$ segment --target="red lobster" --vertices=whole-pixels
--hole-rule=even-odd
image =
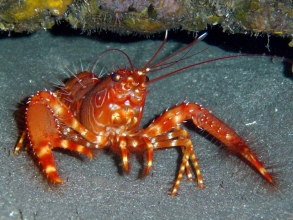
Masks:
[[[144,176],[148,174],[152,166],[154,150],[173,147],[180,147],[182,154],[182,159],[178,174],[171,192],[172,196],[176,195],[183,175],[185,172],[189,180],[192,180],[192,168],[194,168],[199,188],[204,188],[203,180],[191,140],[187,131],[178,125],[188,120],[192,120],[195,125],[211,134],[232,151],[240,155],[270,183],[275,183],[272,177],[255,155],[251,151],[243,139],[227,125],[199,104],[183,102],[164,112],[148,126],[144,129],[139,126],[142,117],[146,96],[148,92],[147,87],[150,83],[191,67],[202,64],[201,63],[193,64],[171,72],[155,79],[149,80],[146,74],[149,72],[167,68],[187,58],[186,54],[176,61],[166,62],[176,55],[188,49],[207,34],[203,35],[172,55],[155,64],[151,64],[164,45],[167,39],[167,32],[161,45],[151,59],[141,69],[134,69],[132,62],[126,53],[118,49],[110,49],[103,52],[99,55],[90,71],[84,71],[69,79],[64,86],[53,93],[48,91],[41,91],[31,97],[27,103],[25,114],[26,127],[15,148],[15,153],[18,152],[26,139],[48,178],[55,183],[64,182],[59,178],[52,152],[53,148],[62,148],[80,153],[92,158],[91,148],[107,148],[121,156],[125,172],[129,172],[129,153],[140,153],[146,156],[147,162],[144,172]],[[96,77],[93,73],[94,66],[100,57],[110,51],[117,51],[121,53],[129,60],[130,70],[125,68],[116,70],[103,79]],[[231,57],[225,57],[203,62],[208,62]]]

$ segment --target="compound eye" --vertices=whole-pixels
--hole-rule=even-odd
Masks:
[[[116,82],[120,81],[121,77],[121,75],[119,73],[115,72],[114,71],[111,75],[111,79],[115,82]]]
[[[149,82],[149,77],[147,76],[146,75],[145,82]]]

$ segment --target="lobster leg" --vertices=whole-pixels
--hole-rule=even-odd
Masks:
[[[15,147],[14,152],[15,155],[18,154],[23,144],[23,142],[27,136],[27,132],[25,131],[24,131],[18,141]]]
[[[129,173],[129,162],[128,155],[127,146],[127,142],[125,137],[120,137],[119,146],[121,150],[122,160],[124,169],[126,173]]]
[[[207,110],[203,108],[197,104],[186,103],[182,103],[165,112],[155,120],[144,130],[144,134],[156,140],[156,137],[169,131],[175,128],[179,124],[187,120],[193,120],[193,122],[196,126],[205,130],[216,138],[220,141],[229,149],[234,152],[239,154],[246,160],[269,182],[273,184],[275,183],[272,177],[262,164],[252,152],[241,137],[227,125]],[[163,146],[161,141],[157,143],[159,144],[154,144],[155,149],[159,148],[175,146],[183,146],[179,143],[173,144],[171,139],[169,144],[165,141]],[[176,182],[179,180],[178,184],[175,183],[172,192],[176,191],[179,186],[181,178],[180,176],[184,171],[181,164],[179,173],[177,177]],[[187,160],[186,152],[183,156],[182,163],[186,163]],[[194,160],[195,156],[192,152],[191,155],[191,159]],[[190,152],[188,149],[187,153]],[[184,165],[186,168],[186,164]]]
[[[183,143],[182,147],[183,146],[184,147],[190,142],[191,144],[190,137],[187,131],[183,129],[179,126],[176,126],[176,130],[174,131],[169,132],[163,135],[157,136],[154,138],[152,138],[152,141],[155,142],[154,146],[156,149],[163,148],[167,148],[173,146],[180,146],[177,144]],[[186,168],[187,176],[189,180],[193,180],[192,179],[191,169],[188,161],[187,160]],[[200,169],[199,169],[197,161],[195,155],[194,156],[190,155],[193,156],[189,159],[192,159],[195,170],[199,172],[200,174]],[[191,155],[193,152],[193,148],[192,143],[190,146],[191,150]],[[186,142],[184,145],[184,140]],[[177,141],[180,139],[180,142]],[[174,140],[173,142],[170,140]],[[182,152],[184,149],[183,147]]]
[[[176,195],[185,170],[189,181],[190,180],[192,180],[191,168],[189,162],[190,160],[192,165],[195,170],[196,175],[199,188],[202,189],[204,188],[203,181],[198,163],[195,154],[193,150],[193,146],[188,133],[184,130],[178,126],[175,126],[177,130],[160,136],[158,136],[152,139],[152,142],[156,142],[154,144],[154,148],[156,149],[173,147],[180,146],[182,151],[183,156],[182,157],[182,161],[179,170],[179,172],[176,178],[175,183],[173,187],[171,192],[171,196],[175,196]]]
[[[147,163],[148,161],[147,166],[144,171],[142,175],[142,176],[146,176],[149,172],[152,165],[153,151],[154,147],[153,145],[148,138],[139,136],[120,136],[118,142],[113,144],[110,146],[113,152],[116,152],[121,155],[124,171],[129,174],[129,158],[128,160],[129,153],[128,151],[138,152],[139,151],[143,153],[147,152],[146,153]]]
[[[63,182],[59,177],[54,160],[52,152],[52,148],[58,147],[74,151],[85,155],[92,159],[92,153],[84,146],[72,141],[62,139],[59,130],[59,121],[76,130],[86,139],[95,143],[100,144],[107,141],[102,137],[96,136],[83,127],[73,116],[70,110],[57,99],[52,93],[46,92],[40,92],[30,98],[26,112],[26,130],[21,137],[15,148],[15,153],[18,152],[26,135],[27,135],[32,149],[48,178],[54,182]]]
[[[159,149],[160,148],[164,148],[174,146],[178,146],[173,144],[178,144],[178,143],[174,141],[169,144],[164,141],[170,141],[170,139],[174,140],[175,139],[186,139],[186,142],[189,142],[190,138],[188,133],[187,131],[182,129],[180,126],[176,126],[176,130],[171,132],[169,132],[163,135],[158,136],[154,138],[152,138],[152,141],[156,143],[155,146],[156,144],[155,148]],[[203,183],[202,178],[200,173],[200,169],[195,155],[193,151],[193,146],[191,146],[192,150],[191,151],[191,155],[192,153],[190,160],[191,160],[197,175],[198,183],[199,187],[202,188],[203,188]],[[189,163],[187,160],[185,170],[186,168],[186,173],[188,180],[192,180],[191,168]],[[184,150],[184,148],[182,148],[182,153]],[[186,144],[183,144],[185,145],[181,147],[185,147]],[[164,142],[166,143],[158,143],[160,142]]]
[[[146,176],[149,172],[151,168],[153,159],[153,153],[154,147],[150,140],[144,137],[143,138],[143,139],[145,143],[147,149],[146,151],[146,155],[147,165],[144,171],[142,176]]]

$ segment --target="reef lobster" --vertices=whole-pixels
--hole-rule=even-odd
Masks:
[[[167,31],[165,39],[150,60],[141,69],[134,69],[132,62],[126,53],[118,49],[108,49],[99,55],[90,71],[84,71],[71,78],[60,88],[56,92],[41,91],[29,98],[25,112],[25,128],[13,152],[18,153],[24,143],[29,142],[29,147],[36,157],[48,179],[55,183],[64,182],[59,177],[52,152],[53,148],[61,148],[80,153],[92,158],[91,148],[101,149],[106,148],[121,156],[124,172],[129,172],[129,157],[131,153],[144,155],[147,161],[143,174],[147,176],[152,166],[154,151],[163,148],[179,147],[182,152],[182,158],[180,168],[171,191],[172,196],[176,195],[182,178],[185,173],[188,179],[192,180],[194,170],[199,188],[204,188],[203,180],[191,140],[187,131],[179,125],[190,119],[198,128],[203,129],[216,138],[231,151],[238,154],[254,168],[270,183],[275,183],[271,175],[249,148],[243,139],[231,128],[199,104],[183,102],[165,111],[145,128],[140,127],[146,96],[148,92],[147,87],[152,82],[200,64],[193,64],[168,73],[150,81],[146,73],[171,67],[182,60],[189,58],[186,53],[179,59],[175,61],[168,61],[173,57],[187,50],[199,40],[206,36],[205,34],[196,39],[191,43],[170,56],[154,64],[152,62],[163,47],[167,39]],[[93,74],[93,69],[100,57],[110,51],[117,51],[121,53],[127,58],[131,69],[122,68],[115,71],[103,78],[99,78]],[[214,60],[204,62],[216,61]]]

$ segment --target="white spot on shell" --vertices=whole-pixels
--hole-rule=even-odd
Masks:
[[[231,140],[232,138],[233,137],[229,134],[226,134],[226,138],[227,140]]]

